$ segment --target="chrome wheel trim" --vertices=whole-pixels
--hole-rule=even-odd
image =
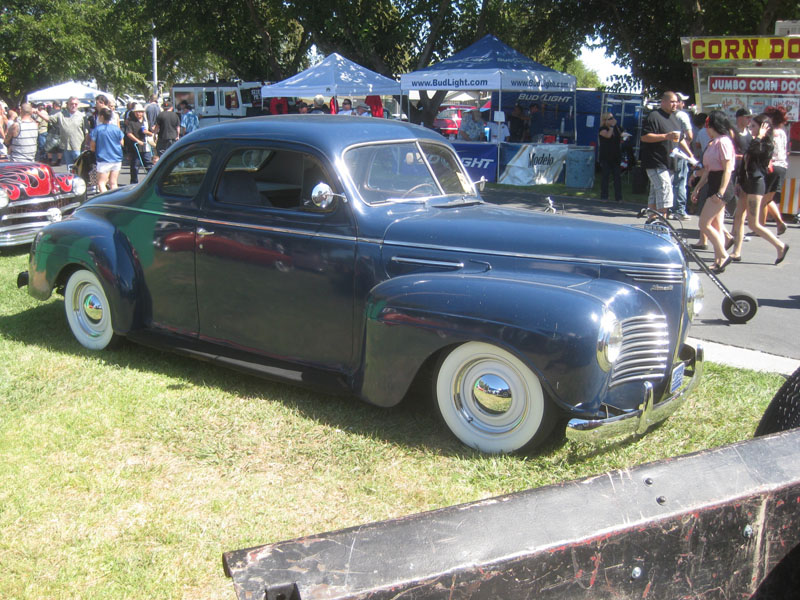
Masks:
[[[65,309],[68,323],[73,334],[79,343],[89,349],[98,350],[106,348],[110,343],[114,336],[111,320],[111,314],[107,298],[101,284],[94,274],[86,270],[81,270],[72,274],[69,279],[65,291]]]
[[[454,349],[441,361],[435,383],[436,403],[441,417],[452,433],[466,445],[490,453],[512,452],[540,441],[549,433],[553,421],[552,414],[538,378],[524,363],[504,349],[481,342],[468,342]]]

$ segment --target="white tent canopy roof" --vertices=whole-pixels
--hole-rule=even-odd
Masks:
[[[400,95],[400,84],[396,81],[374,72],[333,52],[318,64],[280,82],[262,87],[262,97],[309,97],[319,94],[335,96]]]
[[[401,85],[403,90],[477,90],[574,92],[576,88],[576,78],[540,64],[508,46],[495,37],[488,35],[467,48],[436,64],[414,72],[401,75]]]
[[[41,102],[57,100],[62,101],[74,96],[83,101],[93,101],[99,95],[105,95],[109,98],[114,98],[113,94],[108,93],[77,82],[70,81],[30,93],[27,97],[28,102]]]

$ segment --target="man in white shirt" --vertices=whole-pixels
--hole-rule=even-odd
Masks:
[[[687,184],[689,165],[688,161],[677,159],[679,161],[676,166],[673,187],[674,209],[673,213],[676,218],[680,220],[687,220],[690,218],[686,212],[687,190]],[[689,96],[677,91],[678,103],[678,107],[674,114],[681,124],[682,138],[690,148],[693,135],[693,131],[690,117],[684,109],[684,104]]]

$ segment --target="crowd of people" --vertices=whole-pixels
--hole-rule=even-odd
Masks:
[[[135,102],[129,103],[123,113],[118,112],[115,100],[102,94],[97,96],[88,111],[81,110],[81,100],[72,96],[62,105],[58,100],[45,104],[22,103],[16,110],[3,106],[0,112],[0,158],[16,161],[43,162],[52,166],[75,164],[81,154],[90,150],[96,163],[98,190],[115,189],[125,154],[130,166],[131,182],[137,182],[140,165],[147,171],[175,141],[199,128],[199,119],[188,102],[181,103],[177,114],[169,99],[160,104],[156,95],[152,95],[146,108]]]
[[[786,256],[790,247],[780,239],[786,227],[774,198],[782,188],[788,165],[788,140],[785,130],[786,110],[778,106],[767,107],[762,114],[754,116],[744,107],[737,111],[734,124],[721,109],[696,115],[694,129],[690,129],[676,116],[682,107],[682,98],[672,92],[666,92],[661,99],[660,107],[650,113],[643,124],[640,157],[650,183],[648,205],[666,218],[671,210],[677,219],[688,219],[681,194],[691,189],[689,206],[699,215],[700,239],[691,246],[697,250],[706,250],[710,244],[714,253],[714,271],[721,274],[731,262],[741,261],[745,222],[753,233],[772,245],[776,251],[775,264],[780,264]],[[734,215],[732,231],[726,229],[724,218],[726,210]],[[678,173],[694,164],[694,171],[686,181]],[[765,225],[769,217],[775,221],[775,234]]]

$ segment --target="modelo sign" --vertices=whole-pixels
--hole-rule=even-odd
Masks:
[[[720,93],[735,92],[753,94],[776,94],[783,95],[800,93],[800,78],[794,77],[745,77],[723,76],[708,76],[708,92],[713,93]]]
[[[729,61],[740,61],[744,60],[765,61],[800,60],[800,37],[704,37],[702,38],[681,38],[685,58],[687,62],[724,60]]]

